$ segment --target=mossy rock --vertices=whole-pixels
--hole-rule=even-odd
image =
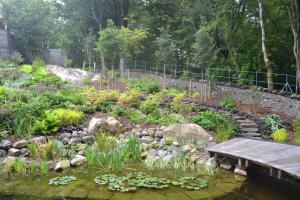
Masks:
[[[83,199],[87,197],[88,195],[88,190],[84,188],[76,188],[66,197],[74,198]]]
[[[111,200],[131,200],[133,195],[132,193],[114,193],[114,195],[113,195]]]
[[[209,193],[202,191],[188,191],[184,193],[191,198],[193,200],[212,200],[212,198]]]
[[[226,193],[222,191],[215,187],[209,187],[206,191],[208,192],[212,199],[216,199],[221,197],[225,195],[226,195]]]
[[[150,192],[145,190],[141,190],[139,191],[133,195],[132,199],[130,200],[167,200],[167,197],[166,196],[161,194],[157,192]]]
[[[191,199],[190,197],[183,193],[167,193],[166,195],[168,200],[186,200]]]
[[[88,199],[93,200],[107,200],[112,198],[113,194],[114,193],[107,191],[109,190],[102,188],[97,189],[99,190],[94,189],[89,191],[88,198]]]

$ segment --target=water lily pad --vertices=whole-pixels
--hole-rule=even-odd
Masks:
[[[58,186],[59,185],[66,185],[71,183],[72,182],[77,180],[77,178],[73,176],[65,176],[63,177],[56,177],[49,180],[49,184],[52,185]]]

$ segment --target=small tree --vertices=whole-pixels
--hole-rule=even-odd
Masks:
[[[99,32],[100,37],[96,43],[96,51],[102,55],[105,59],[108,59],[112,60],[112,61],[118,57],[120,50],[121,52],[120,45],[121,41],[122,43],[122,38],[120,37],[119,30],[114,24],[112,20],[108,20],[108,27]],[[102,65],[102,72],[105,72],[106,70],[105,62],[103,62]]]
[[[13,52],[11,57],[11,61],[16,65],[14,66],[17,66],[23,62],[24,62],[24,59],[21,54],[17,52]]]
[[[89,67],[91,67],[93,55],[94,55],[94,49],[96,40],[96,36],[94,35],[93,34],[91,30],[90,30],[88,34],[84,39],[83,41],[84,45],[84,51],[88,59]]]
[[[161,31],[161,35],[156,39],[156,43],[158,47],[158,49],[155,53],[156,56],[159,61],[163,63],[171,62],[175,62],[175,58],[176,48],[175,42],[171,37],[171,36],[165,29],[161,28],[160,31]]]
[[[206,67],[210,67],[210,66],[213,62],[215,60],[216,56],[214,49],[214,46],[213,39],[208,32],[205,27],[203,27],[198,30],[195,37],[196,37],[196,40],[192,47],[194,50],[195,51],[194,56],[194,60],[195,62],[200,64],[201,65],[205,65]]]
[[[120,47],[121,51],[120,52],[120,68],[121,76],[125,75],[124,74],[125,62],[126,64],[127,59],[134,55],[138,54],[143,48],[142,44],[141,43],[147,36],[147,32],[143,30],[137,29],[130,29],[123,27],[120,30],[120,36],[121,40]]]

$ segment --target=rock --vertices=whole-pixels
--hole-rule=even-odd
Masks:
[[[178,141],[184,141],[199,140],[203,140],[203,142],[206,146],[208,144],[210,139],[212,136],[205,131],[202,127],[196,124],[192,123],[183,123],[181,124],[177,123],[179,124],[174,124],[169,126],[164,129],[164,136],[168,136],[173,138]]]
[[[189,157],[188,158],[188,162],[193,164],[194,163],[197,161],[197,157],[193,155]]]
[[[16,157],[20,155],[21,155],[21,151],[18,149],[14,148],[10,148],[8,151],[8,156],[11,156]]]
[[[15,148],[20,149],[26,147],[28,145],[29,141],[22,139],[24,140],[20,140],[14,143],[13,146]]]
[[[142,136],[142,138],[140,140],[141,142],[149,144],[150,143],[154,140],[152,137],[148,136]]]
[[[145,151],[149,150],[150,146],[149,144],[143,143],[140,145],[142,146],[142,150]]]
[[[106,121],[106,124],[111,127],[113,128],[117,128],[122,126],[120,122],[116,119],[113,117],[108,117]]]
[[[231,170],[232,166],[230,163],[224,162],[225,163],[221,163],[220,166],[221,168],[227,170],[227,171]]]
[[[187,145],[182,146],[182,151],[186,154],[192,150],[191,145],[187,144]]]
[[[234,173],[235,173],[242,176],[247,176],[247,171],[243,169],[241,169],[237,167],[236,167],[234,171]]]
[[[83,142],[88,144],[92,144],[96,141],[96,137],[92,135],[88,136],[84,136],[82,139]]]
[[[174,141],[173,144],[176,148],[177,147],[179,146],[179,143],[176,141]]]
[[[76,155],[74,159],[72,159],[70,163],[72,165],[70,166],[75,166],[76,167],[81,165],[87,162],[87,161],[86,157],[85,157],[81,155]]]
[[[56,165],[54,169],[56,171],[61,171],[69,168],[70,166],[70,161],[68,160],[61,160],[63,161],[59,161]]]
[[[64,138],[60,141],[65,145],[68,145],[69,141],[69,139],[68,138]]]
[[[161,137],[162,139],[164,134],[163,131],[157,130],[159,131],[155,131],[154,137],[159,138],[161,139]]]
[[[81,84],[84,82],[83,80],[90,76],[88,72],[85,71],[80,69],[70,68],[66,68],[56,65],[47,65],[48,70],[53,74],[59,77],[64,81],[67,81],[74,84]]]
[[[99,129],[100,128],[104,125],[105,125],[105,119],[101,118],[99,118],[93,117],[90,122],[88,126],[87,131],[89,133],[96,133]]]
[[[148,134],[150,137],[154,137],[155,131],[155,129],[151,128],[148,129]]]
[[[66,138],[68,139],[71,138],[71,134],[66,132],[64,133],[62,133],[59,137],[59,138],[61,141]]]
[[[5,158],[2,162],[3,172],[7,173],[11,171],[13,164],[15,163],[16,157],[13,157],[9,156]]]
[[[79,135],[77,131],[73,131],[71,137],[79,137]]]
[[[210,157],[207,161],[206,159],[205,165],[209,167],[216,168],[218,167],[216,166],[218,166],[216,161],[214,157],[211,158]]]
[[[68,145],[75,145],[81,143],[81,138],[77,137],[73,138],[71,138],[68,143]]]
[[[142,160],[143,159],[146,159],[148,155],[148,151],[143,151],[141,155]]]
[[[48,161],[48,165],[50,170],[53,170],[55,167],[56,166],[55,161]]]
[[[36,137],[31,140],[31,143],[42,143],[40,144],[45,143],[46,143],[47,140],[46,137],[42,136],[38,136],[40,137]]]
[[[78,151],[82,151],[86,149],[88,146],[88,144],[83,144],[81,143],[77,145],[78,148],[77,149]]]
[[[20,148],[21,154],[19,155],[26,156],[30,156],[30,151],[26,148],[22,148],[21,150]]]
[[[0,149],[0,157],[5,157],[7,152],[5,151],[7,150]]]
[[[149,136],[149,134],[147,130],[146,129],[142,131],[141,136]]]
[[[169,162],[178,155],[173,153],[171,154],[167,154],[167,155],[163,157],[163,161],[168,162]]]
[[[155,157],[157,155],[157,151],[153,149],[150,149],[148,153],[148,156]]]
[[[13,145],[12,144],[9,140],[2,140],[0,143],[0,149],[8,150],[8,149],[12,148]]]
[[[164,150],[160,150],[157,152],[158,156],[162,157],[166,156],[168,152]]]

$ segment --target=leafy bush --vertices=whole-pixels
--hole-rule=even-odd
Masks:
[[[228,109],[232,109],[236,108],[236,104],[234,100],[227,97],[226,97],[222,99],[220,103],[220,106]]]
[[[272,135],[272,138],[274,141],[283,143],[288,142],[289,138],[288,137],[288,132],[284,129],[277,129],[279,130],[275,130]]]
[[[72,63],[72,59],[68,59],[68,57],[64,62],[64,67],[68,68],[71,67]]]
[[[80,123],[84,116],[85,115],[81,112],[69,109],[66,109],[60,108],[58,109],[50,110],[46,110],[43,119],[39,120],[36,120],[33,127],[33,132],[35,133],[39,133],[48,134],[54,132],[58,130],[60,126],[72,125]]]
[[[86,95],[90,105],[96,105],[101,104],[107,102],[117,102],[119,98],[120,94],[118,91],[114,90],[107,90],[97,91],[93,88],[91,88],[86,91]]]
[[[297,117],[293,122],[293,128],[296,134],[300,137],[300,117]]]
[[[222,142],[229,139],[232,135],[236,129],[236,125],[234,121],[229,117],[223,114],[218,113],[216,112],[206,111],[200,113],[196,116],[193,117],[193,121],[201,126],[206,129],[216,132],[218,141]]]
[[[138,102],[138,98],[141,94],[138,90],[134,89],[132,89],[128,91],[121,94],[118,100],[118,104],[121,105],[126,105],[137,104]]]
[[[146,114],[157,114],[159,111],[159,102],[158,102],[153,99],[149,98],[145,101],[142,101],[140,107],[141,111]]]
[[[118,106],[114,106],[113,105],[112,110],[111,112],[113,116],[125,116],[126,114],[126,109],[125,111],[122,107]]]
[[[109,101],[96,105],[96,111],[100,111],[106,113],[112,112],[113,110],[114,105],[115,107],[115,102]]]
[[[162,117],[159,119],[159,123],[160,125],[165,126],[176,123],[185,123],[186,121],[184,117],[178,114],[174,113],[164,113]]]
[[[31,74],[33,71],[33,69],[31,65],[24,64],[26,65],[22,65],[20,69],[20,73],[21,72],[25,74]]]
[[[17,52],[13,52],[11,57],[11,61],[16,65],[14,66],[17,66],[23,62],[24,62],[24,59],[21,54]]]
[[[281,125],[282,122],[279,116],[277,115],[268,115],[268,116],[264,118],[265,123],[271,127],[271,129],[273,132],[279,129]]]
[[[186,94],[184,93],[180,93],[176,95],[173,100],[171,104],[171,109],[175,112],[181,114],[185,114],[190,113],[193,109],[193,105],[191,104],[187,104],[183,103],[183,101],[186,96]]]
[[[137,89],[151,94],[154,93],[159,92],[160,90],[160,85],[158,81],[155,81],[149,82],[146,80],[141,79],[139,80],[129,80],[127,83],[128,87],[131,88]]]
[[[194,92],[196,93],[193,93],[192,98],[197,99],[195,98],[200,98],[201,96],[202,95],[198,92]]]
[[[144,117],[143,113],[140,111],[136,109],[129,109],[126,115],[127,118],[131,121],[135,123],[139,123],[143,121]]]
[[[0,67],[7,68],[13,68],[14,67],[14,63],[10,62],[12,61],[6,60],[0,60]]]

